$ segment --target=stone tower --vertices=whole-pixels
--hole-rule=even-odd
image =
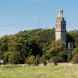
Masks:
[[[58,14],[56,18],[56,22],[55,35],[55,39],[56,41],[60,40],[64,42],[65,44],[66,42],[66,22],[63,15],[63,9],[59,9],[58,12]]]

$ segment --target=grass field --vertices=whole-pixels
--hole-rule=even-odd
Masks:
[[[59,64],[56,66],[52,65],[54,64],[49,64],[46,66],[35,66],[21,65],[4,65],[6,66],[2,65],[0,67],[0,78],[78,78],[78,65],[77,64],[73,65],[75,64]]]

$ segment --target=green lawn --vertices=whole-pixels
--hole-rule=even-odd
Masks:
[[[0,78],[78,78],[78,65],[77,64],[73,65],[75,64],[71,65],[73,64],[59,64],[56,66],[52,65],[54,64],[50,64],[46,66],[34,66],[20,65],[4,65],[6,66],[2,65],[0,67]]]

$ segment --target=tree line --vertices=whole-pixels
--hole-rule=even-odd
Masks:
[[[0,60],[3,60],[4,62],[4,64],[34,64],[39,65],[37,64],[43,63],[45,64],[49,62],[58,62],[58,61],[62,62],[66,62],[71,61],[78,62],[78,47],[77,49],[78,45],[78,31],[71,31],[67,33],[74,38],[75,42],[76,48],[75,48],[72,50],[73,54],[71,58],[68,58],[68,55],[65,54],[65,50],[66,52],[64,45],[61,41],[57,42],[53,41],[55,40],[55,30],[54,28],[52,29],[38,29],[26,31],[25,29],[25,31],[21,31],[13,35],[6,35],[0,38]]]

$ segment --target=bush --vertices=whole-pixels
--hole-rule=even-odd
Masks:
[[[78,63],[78,47],[74,49],[72,56],[72,62],[74,63]]]
[[[6,52],[5,51],[4,56],[3,58],[5,63],[14,64],[19,64],[20,62],[21,57],[20,56],[19,52]]]
[[[40,63],[40,56],[38,54],[35,58],[35,65],[41,64]]]
[[[26,59],[26,63],[30,65],[32,64],[37,65],[40,63],[40,57],[38,56],[34,57],[36,56],[30,55],[32,56],[28,56]]]
[[[59,52],[58,54],[54,55],[52,55],[52,58],[51,56],[49,60],[50,64],[52,62],[67,62],[68,58],[68,55],[64,52]]]
[[[40,59],[40,63],[44,63],[42,64],[47,65],[47,60],[46,56],[43,55]]]
[[[26,63],[30,65],[33,64],[35,64],[35,56],[31,56],[33,55],[29,56],[26,58]]]
[[[76,55],[74,55],[72,59],[73,64],[74,63],[78,63],[78,54]]]

